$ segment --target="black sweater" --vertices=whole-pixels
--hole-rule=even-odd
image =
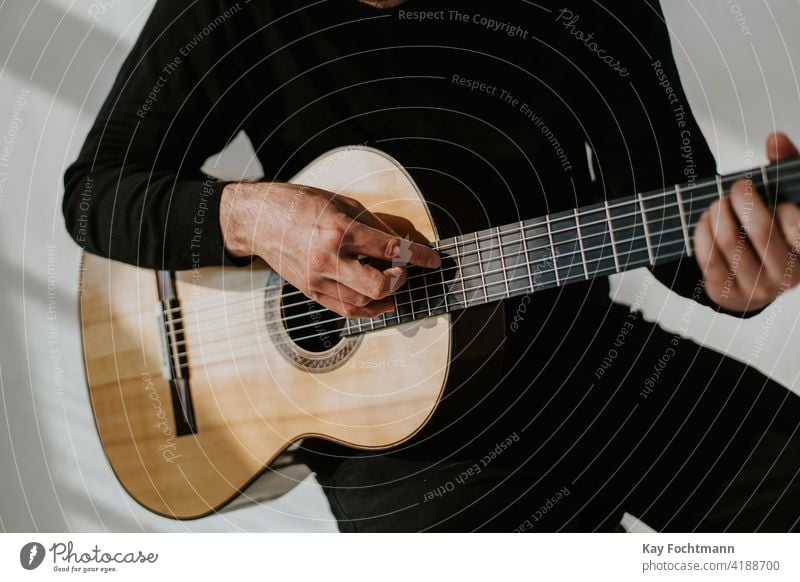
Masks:
[[[674,62],[663,17],[656,1],[599,5],[587,2],[457,2],[410,0],[397,9],[381,11],[352,0],[303,1],[159,0],[118,76],[76,160],[65,172],[64,214],[69,232],[87,251],[141,266],[174,270],[227,263],[246,264],[225,254],[217,210],[224,183],[203,175],[199,168],[241,131],[246,132],[269,181],[285,181],[322,152],[340,145],[369,144],[393,154],[420,181],[440,224],[440,235],[539,216],[608,198],[659,188],[714,172],[715,162],[689,109]],[[532,364],[595,368],[609,346],[596,339],[597,330],[619,330],[620,321],[612,321],[607,282],[601,279],[535,295],[522,332],[510,334],[508,367],[525,354]],[[700,273],[692,258],[656,270],[659,279],[678,293],[696,298]],[[506,409],[512,396],[500,394],[494,405]],[[520,309],[518,298],[506,306],[509,318]],[[593,172],[587,163],[587,144],[593,152]]]

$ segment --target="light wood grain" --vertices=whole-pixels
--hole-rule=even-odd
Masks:
[[[411,437],[430,418],[447,380],[452,337],[449,314],[366,334],[346,362],[334,370],[311,374],[292,363],[272,345],[266,327],[262,294],[252,291],[264,285],[270,269],[261,262],[247,268],[207,268],[179,273],[177,287],[184,313],[192,395],[198,427],[197,435],[175,437],[169,383],[162,377],[158,327],[154,309],[158,300],[154,272],[86,254],[81,295],[81,312],[86,373],[99,435],[114,472],[129,493],[146,508],[169,517],[194,518],[218,510],[252,482],[289,443],[308,435],[318,435],[357,447],[386,448]],[[332,152],[307,167],[294,181],[351,195],[403,232],[411,230],[416,239],[434,240],[437,234],[424,202],[414,183],[394,161],[371,149],[345,149]]]

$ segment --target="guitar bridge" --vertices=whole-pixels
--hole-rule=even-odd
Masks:
[[[161,359],[162,375],[170,383],[176,435],[180,436],[197,433],[197,428],[190,391],[188,358],[181,306],[175,290],[174,273],[167,271],[156,271],[159,298],[156,309],[161,347]]]

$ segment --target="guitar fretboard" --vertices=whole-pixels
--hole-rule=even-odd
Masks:
[[[352,335],[580,281],[584,281],[640,267],[653,266],[692,255],[694,229],[700,217],[713,201],[728,192],[734,182],[740,179],[748,179],[770,206],[781,200],[800,201],[800,158],[743,172],[722,176],[691,184],[678,184],[668,189],[647,192],[442,240],[430,244],[442,257],[441,269],[408,268],[408,283],[394,294],[395,311],[370,319],[347,319],[343,334]]]

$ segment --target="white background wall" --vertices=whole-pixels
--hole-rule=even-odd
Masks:
[[[0,3],[0,140],[10,137],[10,164],[0,169],[0,530],[247,531],[334,530],[321,491],[310,481],[277,502],[187,523],[158,518],[137,506],[118,485],[105,460],[95,432],[82,370],[76,289],[79,252],[63,230],[60,208],[62,172],[77,152],[122,60],[143,24],[153,2],[106,2],[111,8],[96,20],[87,15],[91,0],[12,1]],[[663,0],[681,73],[690,101],[723,171],[742,169],[747,149],[756,151],[755,162],[763,162],[763,139],[770,130],[779,127],[800,141],[800,89],[794,62],[800,62],[800,3],[790,0],[693,2],[689,0]],[[798,392],[800,333],[794,333],[800,309],[800,294],[790,291],[777,308],[745,323],[700,309],[692,319],[691,337],[754,365]],[[687,303],[652,285],[644,306],[646,315],[675,330]],[[251,155],[245,139],[223,158],[230,172],[244,166]],[[634,272],[618,279],[617,298],[623,302],[638,289],[642,274]],[[766,347],[758,355],[755,341],[766,341]]]

